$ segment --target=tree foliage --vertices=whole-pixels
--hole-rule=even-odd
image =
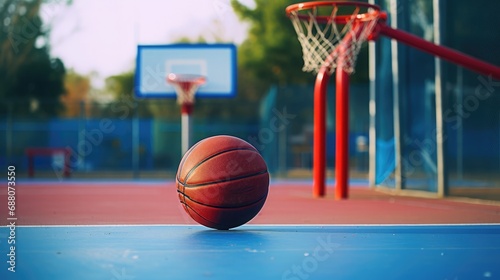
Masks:
[[[121,118],[132,118],[134,115],[134,111],[137,115],[137,117],[151,117],[152,115],[148,106],[144,106],[143,102],[135,100],[134,85],[134,71],[129,71],[123,73],[107,77],[105,81],[105,90],[112,93],[115,99],[111,104],[108,104],[107,109],[108,115],[115,115]]]
[[[61,59],[49,57],[48,26],[44,26],[40,13],[43,0],[0,0],[0,25],[1,29],[0,36],[0,113],[5,115],[8,108],[7,102],[15,102],[16,106],[11,112],[15,116],[49,117],[57,115],[63,108],[60,101],[60,96],[65,93],[64,84],[65,67]]]
[[[231,1],[233,8],[242,20],[250,23],[250,28],[248,36],[239,49],[240,66],[253,73],[252,78],[258,79],[265,87],[270,84],[309,83],[314,79],[311,74],[302,72],[302,68],[303,62],[301,48],[292,24],[285,14],[285,7],[297,1],[289,0],[277,0],[273,1],[261,0],[255,0],[255,8],[251,9],[235,0]]]
[[[83,114],[82,109],[84,109],[87,115],[89,107],[82,108],[84,104],[87,105],[88,101],[88,94],[91,88],[90,78],[86,76],[80,74],[71,69],[65,74],[64,85],[66,90],[66,94],[61,97],[61,100],[65,110],[60,116],[70,118],[79,117]]]
[[[246,76],[240,78],[243,86],[242,91],[252,91],[252,88],[258,92],[249,95],[259,95],[272,84],[313,84],[316,75],[309,73],[304,73],[302,69],[303,63],[301,47],[292,24],[285,14],[286,6],[297,3],[297,0],[255,0],[255,8],[252,9],[240,3],[236,0],[232,0],[232,6],[241,19],[250,23],[250,28],[248,37],[240,47],[239,52],[240,68],[245,69]],[[363,48],[359,54],[356,72],[351,81],[355,82],[367,79],[367,49]]]

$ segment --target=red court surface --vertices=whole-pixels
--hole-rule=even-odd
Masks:
[[[282,181],[272,183],[268,199],[261,212],[249,224],[229,230],[213,230],[194,223],[180,205],[174,181],[70,181],[57,182],[16,181],[16,226],[0,226],[0,254],[4,256],[4,267],[0,271],[0,279],[24,280],[148,279],[336,279],[471,279],[494,278],[500,276],[500,206],[457,201],[393,196],[359,186],[352,187],[350,200],[339,201],[333,200],[333,187],[327,190],[328,196],[322,199],[312,198],[310,182]],[[8,222],[7,211],[0,211],[2,223]],[[11,237],[16,239],[15,248],[7,244]],[[8,201],[3,187],[0,200]]]
[[[174,181],[111,181],[107,182],[87,181],[42,182],[28,181],[19,181],[17,185],[16,204],[19,225],[95,225],[118,224],[196,224],[186,214],[178,201]],[[281,181],[271,184],[268,198],[261,212],[249,224],[459,224],[482,223],[500,223],[500,204],[458,201],[451,199],[431,199],[388,195],[365,187],[351,187],[349,200],[338,201],[333,199],[333,188],[328,188],[326,198],[312,198],[311,185],[307,182]],[[0,211],[1,224],[6,224],[7,211]],[[7,201],[6,191],[1,191],[0,200]]]

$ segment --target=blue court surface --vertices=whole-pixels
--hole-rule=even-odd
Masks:
[[[116,226],[23,226],[15,228],[15,272],[9,272],[7,242],[10,231],[7,226],[0,229],[0,242],[3,261],[0,279],[182,279],[425,279],[500,279],[500,225],[385,225],[381,226],[365,225],[340,226],[324,225],[246,225],[230,231],[218,231],[199,226],[175,225],[148,225],[134,226],[120,225]]]

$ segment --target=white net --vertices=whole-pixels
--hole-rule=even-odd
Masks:
[[[335,6],[328,16],[318,16],[318,7],[314,7],[304,11],[292,11],[289,16],[297,33],[299,41],[302,47],[304,63],[303,71],[317,73],[325,64],[328,68],[329,75],[333,73],[337,67],[342,67],[344,71],[350,74],[354,72],[357,56],[363,43],[367,40],[377,23],[378,12],[367,11],[367,14],[359,15],[359,8],[354,10],[353,14],[348,16],[342,15],[342,21],[336,21],[338,10]],[[318,18],[323,19],[318,22]],[[367,17],[368,13],[371,17]]]
[[[177,95],[177,100],[178,104],[194,104],[195,99],[195,95],[199,87],[206,82],[206,78],[202,76],[197,75],[185,74],[178,74],[170,73],[167,77],[167,82],[173,86]]]
[[[175,83],[177,84],[173,84],[173,86],[176,92],[177,96],[177,100],[178,104],[194,104],[195,100],[195,94],[199,86],[195,84],[191,84],[188,86],[184,85],[180,83]]]

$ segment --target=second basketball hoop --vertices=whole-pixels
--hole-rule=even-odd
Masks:
[[[177,101],[181,107],[181,121],[182,149],[182,155],[188,150],[191,145],[191,114],[193,109],[193,105],[195,100],[195,95],[198,88],[206,82],[206,78],[204,76],[191,74],[181,74],[169,73],[167,76],[167,82],[173,86],[176,92],[177,96]]]
[[[135,94],[137,98],[157,99],[162,98],[176,98],[181,110],[181,121],[182,125],[181,132],[181,153],[184,154],[189,148],[192,140],[191,125],[191,115],[193,111],[195,100],[210,98],[231,98],[236,95],[237,83],[237,53],[235,44],[173,44],[169,45],[138,45],[135,79]],[[174,153],[176,149],[172,146],[176,141],[166,133],[159,133],[154,136],[154,141],[160,143],[169,143],[165,153]]]

